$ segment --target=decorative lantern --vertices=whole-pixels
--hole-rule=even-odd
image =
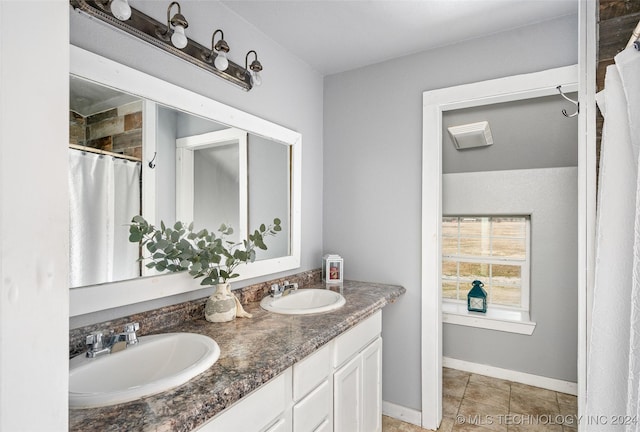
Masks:
[[[343,283],[343,259],[339,255],[333,254],[328,254],[323,256],[322,271],[322,278],[325,283],[334,284],[339,284]]]
[[[487,307],[487,293],[483,288],[484,284],[480,280],[476,280],[471,284],[473,285],[467,296],[468,298],[468,311],[479,312],[486,313]]]

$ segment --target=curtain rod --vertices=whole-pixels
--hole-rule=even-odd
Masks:
[[[75,149],[76,150],[99,154],[103,155],[138,162],[143,161],[139,158],[118,153],[103,150],[91,147],[73,144],[69,144],[69,148]]]
[[[627,45],[625,46],[628,47],[634,45],[634,43],[640,39],[640,20],[632,33],[632,35]],[[638,49],[637,46],[636,49]]]

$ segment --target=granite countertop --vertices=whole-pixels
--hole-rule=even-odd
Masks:
[[[334,338],[357,324],[397,298],[406,291],[403,287],[383,284],[345,281],[342,292],[346,299],[346,305],[333,312],[311,315],[283,315],[264,311],[256,301],[243,306],[246,311],[254,315],[251,319],[239,318],[227,323],[209,323],[204,318],[187,321],[165,332],[190,332],[208,335],[219,344],[221,351],[220,359],[209,369],[181,386],[165,392],[123,404],[99,408],[69,410],[69,431],[189,431],[203,424],[224,409],[259,387]],[[320,288],[325,286],[321,284],[304,288]]]

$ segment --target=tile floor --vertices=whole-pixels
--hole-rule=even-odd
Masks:
[[[577,400],[575,396],[513,382],[488,377],[448,368],[443,368],[443,420],[437,432],[465,432],[469,431],[486,432],[490,431],[503,432],[577,432]],[[383,432],[422,432],[427,430],[383,415]]]

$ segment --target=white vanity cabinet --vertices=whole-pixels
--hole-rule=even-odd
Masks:
[[[382,346],[381,331],[381,311],[377,313],[333,340],[236,403],[199,428],[200,432],[381,432],[381,350]]]
[[[292,367],[287,370],[222,412],[196,430],[200,432],[233,432],[237,431],[272,432],[292,432],[291,411],[291,395]]]
[[[333,387],[331,362],[333,343],[331,342],[293,366],[293,432],[305,432],[332,431],[333,407]]]
[[[334,354],[334,366],[335,370],[333,375],[334,393],[334,432],[382,432],[381,389],[382,340],[380,336],[381,332],[381,313],[379,312],[372,317],[335,339]]]

